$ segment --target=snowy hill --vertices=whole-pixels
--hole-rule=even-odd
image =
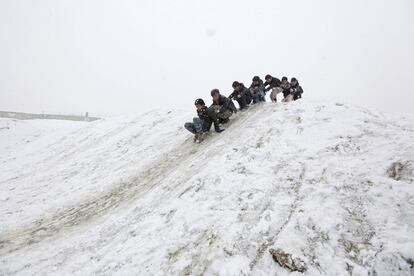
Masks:
[[[90,123],[46,120],[23,121],[0,119],[0,274],[109,275],[303,275],[276,263],[269,252],[280,251],[290,255],[293,263],[300,266],[306,275],[414,275],[414,119],[386,115],[340,104],[316,104],[303,101],[285,105],[264,104],[237,115],[224,133],[211,135],[203,144],[193,144],[191,135],[181,126],[193,117],[195,112],[161,111],[151,112],[138,117],[111,118]]]

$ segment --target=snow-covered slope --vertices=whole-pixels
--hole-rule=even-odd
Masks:
[[[302,101],[286,105],[269,103],[253,107],[247,112],[237,114],[226,131],[221,134],[213,134],[203,144],[193,144],[191,135],[182,128],[183,123],[193,118],[194,112],[151,112],[138,117],[115,118],[89,123],[54,121],[28,121],[0,120],[0,274],[79,275],[95,274],[142,275],[277,275],[301,274],[279,266],[272,258],[269,249],[280,249],[305,266],[307,275],[412,275],[414,271],[414,119],[389,116],[340,104],[318,104]]]

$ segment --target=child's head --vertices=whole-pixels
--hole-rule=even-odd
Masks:
[[[195,105],[197,109],[197,110],[201,110],[205,105],[205,103],[203,99],[200,98],[195,101]]]
[[[214,89],[211,91],[211,95],[214,101],[217,101],[219,99],[220,95],[220,93],[218,89]]]
[[[239,92],[241,88],[241,84],[237,81],[234,81],[232,85],[233,89],[238,92]]]

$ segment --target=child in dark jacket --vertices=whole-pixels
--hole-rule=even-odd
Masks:
[[[265,78],[266,82],[264,83],[264,87],[268,86],[267,87],[265,90],[266,92],[271,90],[270,98],[272,102],[277,102],[277,96],[278,94],[283,92],[282,88],[280,87],[281,85],[281,81],[277,78],[274,77],[270,75],[266,75]]]
[[[263,102],[267,101],[265,99],[265,90],[263,81],[258,76],[254,76],[253,80],[252,78],[252,83],[249,89],[252,95],[253,99],[253,103]]]
[[[299,84],[298,80],[296,78],[292,78],[291,81],[291,85],[290,92],[293,97],[293,100],[296,101],[298,99],[302,98],[303,90],[301,86]]]
[[[224,124],[228,122],[233,113],[237,113],[237,109],[234,104],[233,101],[226,97],[220,94],[220,92],[218,89],[214,89],[211,91],[211,95],[213,99],[213,103],[210,107],[213,111],[217,113],[217,117],[219,118],[219,122]]]
[[[241,110],[248,108],[252,100],[252,96],[249,90],[245,87],[243,83],[239,83],[238,81],[234,81],[232,85],[234,91],[230,94],[228,98],[237,101],[239,105]]]
[[[201,142],[205,137],[205,133],[209,132],[213,123],[214,125],[215,131],[219,133],[223,131],[223,129],[220,129],[219,120],[216,113],[212,110],[207,107],[202,99],[198,99],[194,102],[197,109],[197,113],[198,117],[193,118],[193,123],[188,122],[183,126],[189,131],[194,134],[194,142]]]

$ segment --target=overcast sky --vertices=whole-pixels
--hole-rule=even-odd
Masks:
[[[231,93],[231,84],[235,79],[249,85],[254,75],[272,74],[278,77],[297,77],[305,92],[304,99],[338,101],[393,112],[414,114],[414,0],[285,0],[256,0],[252,1],[234,0],[177,0],[173,1],[147,0],[0,0],[0,110],[39,112],[81,113],[88,111],[93,115],[115,115],[137,113],[157,108],[192,109],[195,98],[200,97],[210,100],[209,91],[217,87],[225,94]]]

